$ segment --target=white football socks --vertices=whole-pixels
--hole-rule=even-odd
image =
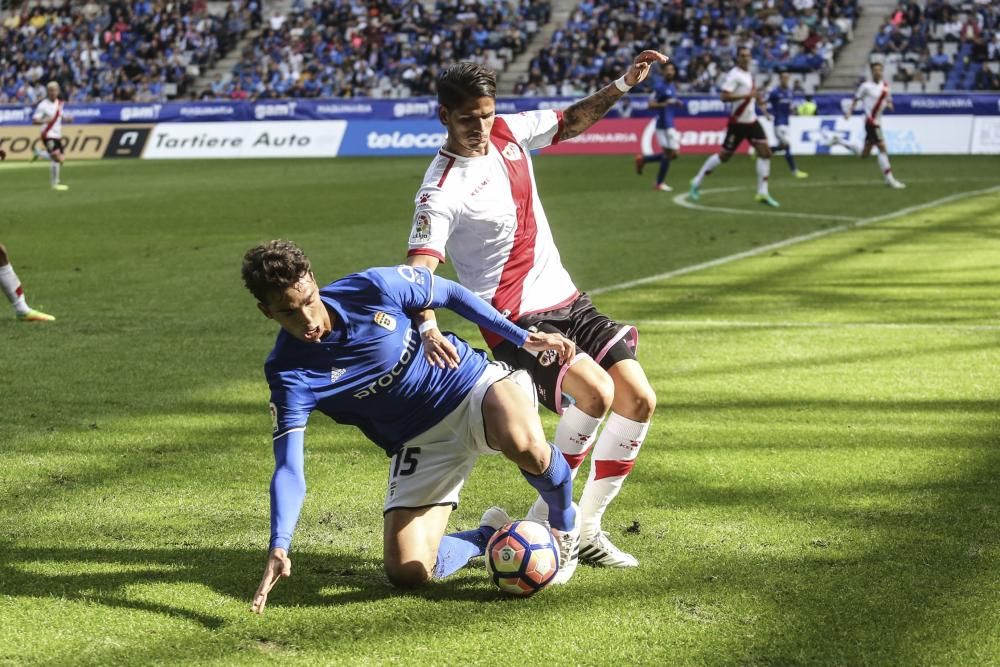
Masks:
[[[592,536],[600,531],[603,514],[609,505],[618,494],[625,479],[631,471],[640,448],[648,432],[650,422],[638,422],[630,420],[612,412],[608,418],[607,423],[595,445],[591,461],[590,475],[584,488],[579,505],[581,520],[581,536]]]
[[[760,195],[768,195],[768,183],[770,171],[770,159],[758,158],[756,161],[757,185],[757,193]]]
[[[594,418],[573,405],[571,405],[563,411],[557,426],[554,444],[563,454],[571,471],[571,478],[574,479],[595,440],[595,436],[604,418]],[[547,505],[540,496],[530,511],[527,517],[546,517],[548,512]]]
[[[694,179],[693,178],[694,185],[699,186],[706,175],[722,164],[721,160],[717,154],[713,154],[707,159]]]
[[[60,183],[60,163],[54,160],[50,162],[51,182],[52,187]]]
[[[0,287],[18,314],[22,314],[26,313],[30,310],[27,304],[18,278],[11,264],[0,266]]]
[[[886,182],[892,182],[894,179],[892,172],[888,155],[884,153],[880,152],[877,155],[878,164]]]

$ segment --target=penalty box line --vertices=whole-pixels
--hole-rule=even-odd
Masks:
[[[884,214],[866,218],[805,234],[795,236],[748,250],[681,268],[632,280],[588,290],[589,294],[596,295],[671,279],[724,265],[744,259],[755,257],[766,253],[828,236],[853,229],[886,221],[938,206],[969,198],[1000,192],[1000,185],[991,187],[958,193]]]

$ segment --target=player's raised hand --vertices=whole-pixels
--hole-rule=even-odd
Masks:
[[[645,80],[649,73],[652,63],[666,64],[669,60],[667,56],[655,50],[643,50],[635,59],[624,76],[626,85],[635,86]]]
[[[421,335],[421,339],[424,357],[429,364],[441,368],[455,369],[459,366],[460,358],[454,345],[436,328],[430,328]]]
[[[560,365],[571,359],[575,353],[575,347],[574,343],[560,334],[556,333],[545,333],[534,331],[536,332],[529,332],[529,336],[522,347],[526,350],[536,353],[541,353],[550,350],[554,351],[558,356]]]
[[[268,595],[271,590],[282,577],[289,577],[291,573],[291,561],[284,549],[276,548],[270,552],[263,577],[254,597],[251,609],[254,613],[262,614],[266,605]]]

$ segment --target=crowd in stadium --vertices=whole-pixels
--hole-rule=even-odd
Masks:
[[[1000,5],[994,2],[970,2],[958,5],[941,0],[929,0],[925,4],[911,1],[900,3],[886,19],[876,38],[872,61],[885,63],[887,78],[906,84],[908,90],[933,92],[959,89],[1000,90]]]
[[[293,0],[289,13],[263,16],[258,0],[227,0],[213,12],[205,0],[115,0],[24,2],[6,17],[0,30],[0,103],[34,103],[44,97],[44,83],[56,79],[71,101],[120,100],[147,102],[182,97],[245,99],[292,97],[400,97],[432,94],[434,78],[442,65],[459,59],[476,60],[500,71],[525,49],[529,38],[552,17],[550,0],[438,0],[434,6],[415,0]],[[849,40],[859,12],[857,0],[776,0],[766,3],[714,0],[582,0],[531,60],[528,73],[515,85],[519,95],[581,95],[607,85],[642,48],[658,48],[670,54],[678,68],[678,89],[685,92],[715,93],[738,45],[749,45],[760,72],[788,71],[804,75],[808,93],[832,67],[835,54]],[[962,89],[1000,90],[1000,4],[978,0],[955,5],[947,0],[903,1],[886,19],[875,40],[872,60],[886,64],[886,77],[908,92]],[[232,72],[219,73],[209,85],[193,90],[195,77],[235,47],[246,31],[257,29]]]
[[[566,24],[555,31],[549,45],[532,61],[528,77],[519,83],[517,92],[524,95],[580,94],[596,90],[611,81],[641,48],[658,48],[670,54],[679,68],[679,88],[684,91],[715,93],[739,46],[750,46],[760,71],[825,72],[832,68],[835,53],[847,42],[858,14],[857,0],[787,0],[772,3],[726,2],[719,0],[689,0],[670,2],[654,0],[581,0]]]
[[[524,50],[528,37],[550,18],[549,0],[481,3],[475,0],[441,0],[431,9],[421,2],[409,0],[317,0],[308,7],[299,0],[288,15],[274,15],[246,49],[230,80],[220,76],[212,85],[211,96],[239,99],[249,97],[397,97],[431,94],[438,68],[455,60],[475,60],[498,70]]]
[[[159,0],[135,0],[108,2],[62,0],[57,3],[25,3],[5,19],[0,30],[0,103],[35,103],[45,97],[45,83],[52,80],[58,81],[71,101],[115,100],[149,102],[185,95],[200,69],[209,67],[235,46],[246,31],[261,21],[257,0],[229,0],[222,14],[210,13],[206,0],[185,0],[170,2]]]

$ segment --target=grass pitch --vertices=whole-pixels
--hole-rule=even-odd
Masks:
[[[402,259],[424,159],[70,164],[63,170],[69,193],[49,192],[46,167],[0,169],[4,193],[0,232],[33,305],[59,317],[51,326],[0,321],[0,500],[0,662],[12,664],[475,664],[517,661],[596,665],[996,664],[1000,655],[1000,378],[1000,201],[995,158],[893,158],[894,169],[909,190],[882,188],[874,160],[803,158],[810,180],[794,182],[776,159],[771,191],[783,204],[776,213],[753,205],[753,163],[737,158],[707,179],[700,209],[686,208],[633,174],[629,158],[537,158],[538,184],[566,266],[604,311],[641,328],[640,358],[660,396],[657,416],[639,463],[604,522],[618,544],[639,557],[642,567],[628,572],[581,567],[570,585],[524,601],[500,598],[478,565],[416,595],[394,592],[381,575],[381,506],[387,460],[357,432],[316,417],[306,444],[309,492],[293,546],[294,576],[276,587],[263,618],[248,613],[268,541],[267,488],[272,465],[262,363],[276,333],[239,284],[238,262],[247,246],[278,235],[298,241],[313,258],[319,281]],[[491,503],[523,513],[533,493],[507,462],[483,460],[467,486],[452,528],[470,528]],[[672,167],[670,183],[685,184],[702,160],[688,155]],[[448,323],[478,342],[473,329],[451,318]],[[815,239],[782,246],[782,240],[813,234]]]

